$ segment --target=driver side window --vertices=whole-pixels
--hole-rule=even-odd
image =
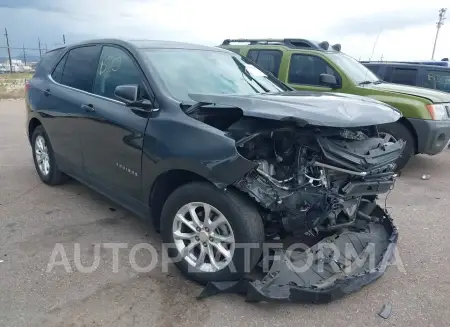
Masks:
[[[316,86],[324,86],[320,84],[320,74],[327,74],[335,76],[337,80],[339,80],[339,76],[334,69],[329,66],[323,59],[316,56],[299,54],[292,54],[289,70],[288,83],[297,84],[309,85]]]
[[[149,99],[144,87],[143,76],[133,60],[125,51],[119,48],[110,46],[104,46],[101,53],[94,84],[93,93],[105,97],[116,100],[114,93],[115,88],[120,85],[129,84],[139,85],[140,89],[140,99]]]

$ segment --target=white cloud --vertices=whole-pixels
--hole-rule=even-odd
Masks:
[[[382,0],[372,3],[353,0],[343,1],[334,1],[324,0],[302,4],[299,0],[270,1],[266,0],[229,0],[220,2],[208,0],[157,0],[153,1],[137,0],[47,0],[53,6],[67,12],[64,13],[55,12],[51,13],[29,9],[24,9],[26,0],[21,0],[21,8],[0,9],[0,17],[9,11],[8,16],[13,16],[15,20],[9,20],[9,29],[21,28],[20,21],[26,20],[27,24],[34,24],[35,28],[27,26],[26,32],[30,34],[39,32],[43,24],[63,33],[98,36],[178,40],[211,45],[216,45],[226,38],[275,37],[279,38],[288,37],[309,38],[317,40],[328,40],[332,43],[341,43],[343,50],[356,58],[367,59],[372,56],[372,51],[378,32],[380,33],[372,58],[379,59],[383,55],[383,59],[430,59],[436,28],[437,10],[445,4],[436,0],[429,0],[425,3],[417,1],[392,1]],[[441,29],[436,55],[437,60],[450,55],[450,19]],[[34,3],[30,0],[28,7],[32,7]]]

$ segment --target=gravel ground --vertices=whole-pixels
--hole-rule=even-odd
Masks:
[[[23,100],[0,101],[0,326],[152,326],[156,327],[185,326],[343,326],[447,326],[450,319],[450,264],[449,211],[450,187],[450,150],[434,157],[422,156],[415,157],[398,180],[395,189],[388,198],[388,204],[400,232],[399,257],[404,269],[393,265],[380,280],[341,300],[325,305],[271,304],[248,304],[238,295],[223,295],[199,301],[194,298],[203,288],[186,280],[173,267],[167,272],[155,268],[151,273],[139,273],[129,267],[129,251],[133,244],[148,242],[160,250],[158,234],[144,222],[74,180],[60,187],[48,187],[40,182],[33,166],[30,148],[25,135],[25,110]],[[75,270],[74,243],[80,244],[82,262],[88,266],[92,263],[95,251],[94,243],[125,242],[129,248],[120,250],[118,272],[114,272],[112,250],[101,248],[99,268],[90,274]],[[62,243],[73,272],[66,272],[63,266],[56,267],[50,272],[45,271],[56,243]],[[391,317],[385,320],[376,314],[386,302],[393,307]],[[150,262],[151,255],[145,250],[135,256],[141,267]],[[422,174],[431,174],[430,180],[421,180]]]

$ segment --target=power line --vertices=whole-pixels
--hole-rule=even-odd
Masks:
[[[437,42],[440,28],[444,25],[445,16],[447,8],[441,8],[439,11],[439,16],[438,21],[436,24],[437,28],[436,30],[436,34],[433,48],[432,57],[431,59],[434,60],[434,56]]]

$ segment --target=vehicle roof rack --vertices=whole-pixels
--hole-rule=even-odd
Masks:
[[[400,61],[384,60],[382,61],[360,61],[360,63],[367,64],[406,64],[413,65],[434,66],[438,66],[449,67],[449,62],[444,60],[438,61],[431,60],[419,61]]]
[[[222,43],[222,45],[230,45],[231,42],[236,43],[248,43],[251,45],[284,45],[290,48],[303,48],[319,50],[329,50],[341,51],[341,45],[339,44],[332,45],[330,49],[330,44],[326,41],[318,42],[305,39],[294,38],[274,39],[269,38],[265,39],[251,39],[225,39]]]

